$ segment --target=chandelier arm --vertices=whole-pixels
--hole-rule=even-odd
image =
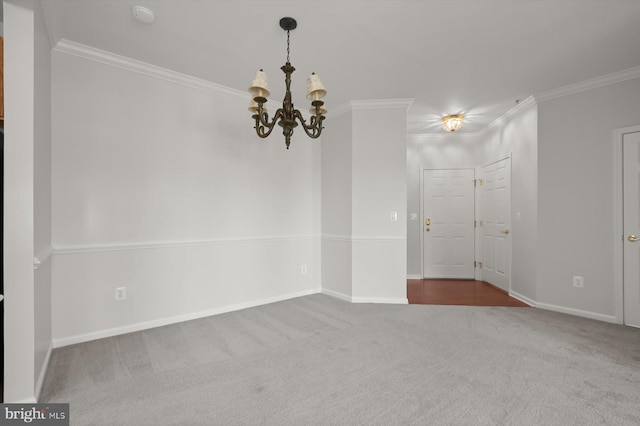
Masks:
[[[311,116],[308,126],[300,111],[296,109],[294,112],[294,116],[298,119],[302,126],[308,136],[315,139],[319,137],[321,133],[323,128],[322,123],[325,117],[321,115],[317,119],[317,116]]]
[[[257,133],[259,137],[264,138],[268,137],[273,130],[275,126],[279,119],[283,118],[283,109],[278,109],[274,115],[270,124],[268,121],[268,115],[266,112],[261,114],[255,114],[254,116],[256,123],[255,128]],[[269,131],[265,131],[266,128]]]
[[[273,116],[270,124],[266,121],[264,120],[268,120],[268,116],[265,112],[264,119],[262,120],[262,124],[270,128],[272,128],[277,124],[279,120],[283,118],[284,116],[285,111],[281,108],[279,108],[274,114]]]

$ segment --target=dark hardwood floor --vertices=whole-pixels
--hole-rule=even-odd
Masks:
[[[410,304],[466,305],[473,306],[497,306],[520,307],[528,307],[529,305],[509,296],[507,292],[483,281],[467,280],[407,279],[407,296]]]

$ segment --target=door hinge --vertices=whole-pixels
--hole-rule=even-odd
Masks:
[[[483,220],[480,220],[480,227],[483,227]]]
[[[481,268],[482,268],[482,262],[478,262],[474,261],[474,268],[478,267]]]
[[[474,228],[478,227],[477,226],[477,223],[475,219],[474,221]]]
[[[474,183],[474,187],[475,187],[479,184],[481,187],[483,184],[483,179],[478,179],[473,181]]]

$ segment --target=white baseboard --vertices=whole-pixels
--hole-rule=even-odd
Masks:
[[[509,295],[533,307],[546,310],[582,317],[620,325],[620,321],[613,315],[608,315],[566,307],[544,303],[538,302],[531,299],[516,292],[511,291]]]
[[[536,302],[534,307],[538,308],[567,314],[602,321],[610,323],[618,324],[620,323],[616,317],[611,315],[607,315],[576,309],[554,305],[544,303]]]
[[[322,293],[327,295],[347,302],[354,303],[368,303],[391,304],[408,304],[408,298],[386,298],[364,297],[354,297],[338,292],[324,288],[323,287]]]
[[[348,302],[352,303],[352,297],[348,295],[338,292],[329,289],[323,288],[321,292],[329,296]]]
[[[53,341],[50,343],[38,378],[35,389],[35,397],[36,401],[40,399],[40,396],[45,377],[48,369],[52,351],[53,349]]]
[[[8,404],[6,403],[17,404],[36,404],[37,402],[36,398],[34,397],[24,399],[15,401],[3,401],[3,403]]]
[[[79,335],[72,336],[53,339],[53,348],[57,348],[69,345],[120,335],[177,323],[245,309],[286,300],[309,295],[316,294],[321,292],[321,288],[317,288],[269,298],[220,307],[191,313],[132,324]]]
[[[408,304],[408,298],[386,298],[364,297],[352,297],[352,303],[367,303],[390,304]]]
[[[529,305],[529,306],[534,307],[535,305],[535,301],[514,291],[509,291],[509,296]]]
[[[419,280],[423,278],[419,275],[407,275],[407,279],[417,279]]]

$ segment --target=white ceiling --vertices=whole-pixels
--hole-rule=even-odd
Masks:
[[[290,0],[272,1],[209,0],[42,0],[52,44],[63,38],[245,91],[258,68],[263,68],[268,76],[273,100],[284,96],[284,76],[280,68],[286,60],[286,34],[279,26],[279,18],[290,15],[298,21],[298,28],[291,32],[291,62],[297,69],[293,76],[292,90],[297,108],[305,110],[308,102],[304,97],[307,75],[314,71],[320,76],[329,93],[325,99],[329,111],[352,100],[413,98],[408,124],[410,133],[439,133],[439,118],[447,113],[465,113],[468,119],[461,132],[476,132],[513,107],[518,99],[614,72],[640,66],[640,0],[552,0],[469,0],[465,1],[393,0]],[[147,25],[135,21],[130,10],[136,5],[142,5],[154,10],[155,24]]]

